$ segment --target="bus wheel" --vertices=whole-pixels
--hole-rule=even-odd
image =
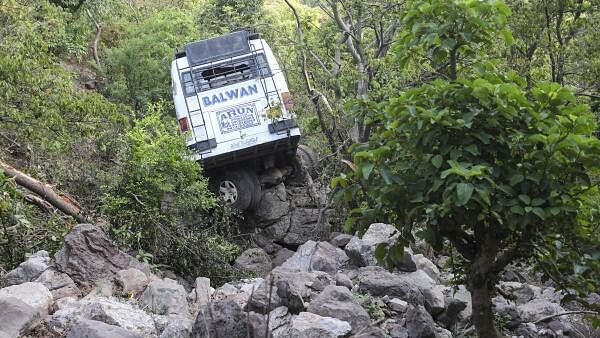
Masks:
[[[260,200],[261,188],[257,176],[255,172],[247,169],[228,169],[221,175],[212,180],[211,189],[214,193],[226,203],[234,208],[242,210],[246,210],[256,206]]]

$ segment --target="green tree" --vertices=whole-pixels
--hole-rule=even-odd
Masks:
[[[245,28],[255,28],[265,24],[261,19],[264,15],[263,10],[264,0],[239,1],[231,0],[210,0],[205,2],[198,13],[197,22],[199,30],[204,38],[208,38],[214,36]]]
[[[377,257],[391,265],[403,257],[403,247],[413,240],[412,231],[417,224],[423,228],[420,235],[439,251],[446,242],[460,255],[454,262],[459,271],[458,279],[466,284],[473,297],[473,321],[480,337],[502,337],[494,324],[491,300],[500,275],[511,262],[533,259],[546,275],[565,288],[573,287],[580,295],[596,291],[600,270],[596,261],[599,238],[596,223],[581,219],[580,210],[591,216],[597,210],[588,202],[597,198],[595,176],[600,158],[600,141],[593,136],[595,118],[587,106],[580,104],[571,92],[557,84],[542,83],[527,91],[526,80],[511,73],[504,74],[488,62],[486,55],[478,52],[483,46],[491,46],[500,34],[505,41],[511,42],[511,34],[502,30],[509,10],[500,1],[414,1],[404,19],[408,29],[397,48],[401,61],[410,61],[425,55],[432,60],[431,66],[442,78],[405,91],[380,104],[363,102],[360,107],[372,129],[370,140],[352,146],[355,170],[334,180],[334,185],[342,187],[337,196],[355,205],[347,224],[357,223],[362,228],[376,220],[391,222],[402,232],[404,241],[390,248],[378,248]],[[476,68],[463,62],[461,68],[461,55],[471,57]]]

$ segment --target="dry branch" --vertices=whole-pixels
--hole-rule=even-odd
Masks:
[[[80,222],[89,222],[83,214],[83,208],[73,199],[70,196],[56,192],[54,188],[48,184],[42,182],[14,168],[8,164],[0,160],[0,169],[8,176],[14,179],[17,184],[33,192],[52,205],[66,214],[73,217]]]

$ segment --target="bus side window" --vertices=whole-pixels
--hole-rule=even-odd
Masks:
[[[181,74],[182,80],[182,84],[183,90],[185,97],[196,95],[196,91],[195,90],[193,81],[190,72],[185,72]]]

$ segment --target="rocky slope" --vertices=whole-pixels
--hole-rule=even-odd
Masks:
[[[335,233],[329,241],[307,241],[294,252],[284,248],[270,255],[260,248],[248,249],[234,263],[256,277],[237,281],[218,286],[211,286],[209,278],[197,277],[193,286],[173,278],[161,278],[152,273],[149,268],[113,245],[100,227],[81,223],[67,236],[63,247],[53,258],[43,251],[35,253],[18,267],[4,276],[4,288],[0,289],[0,337],[67,337],[71,338],[140,337],[380,337],[448,337],[469,335],[470,295],[463,286],[453,289],[447,285],[448,273],[440,273],[439,267],[429,259],[408,249],[404,262],[392,272],[376,265],[373,254],[378,243],[394,241],[397,231],[387,224],[373,224],[362,238]],[[550,287],[542,287],[516,281],[507,281],[500,284],[503,292],[510,300],[500,297],[495,298],[496,310],[507,333],[524,337],[539,337],[582,336],[577,323],[567,316],[557,317],[535,324],[542,317],[566,311],[559,304],[560,294]]]

